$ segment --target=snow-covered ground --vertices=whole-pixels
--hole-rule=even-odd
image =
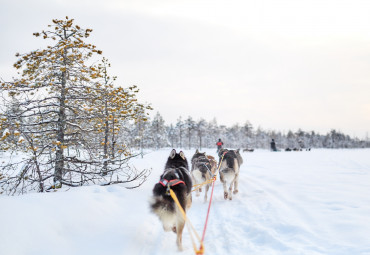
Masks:
[[[264,255],[285,254],[361,255],[370,254],[370,149],[361,150],[314,150],[310,152],[274,152],[259,150],[252,153],[242,153],[244,160],[241,170],[238,194],[234,196],[232,201],[225,201],[223,197],[222,184],[217,180],[205,241],[205,254],[219,255],[258,254]],[[95,186],[76,188],[68,191],[43,194],[31,194],[14,197],[0,196],[0,255],[31,254],[52,254],[56,255],[77,254],[101,255],[140,254],[194,254],[188,232],[184,229],[183,242],[185,251],[178,253],[175,242],[175,234],[163,231],[161,224],[155,215],[150,213],[148,203],[152,188],[158,180],[171,149],[165,149],[147,154],[143,159],[139,158],[131,162],[138,168],[152,168],[153,172],[148,181],[138,189],[130,190],[118,185],[105,187]],[[208,205],[203,202],[203,196],[194,197],[192,206],[188,212],[188,216],[199,233],[202,231]],[[189,161],[195,150],[183,150]],[[206,150],[210,154],[216,156],[215,150]]]

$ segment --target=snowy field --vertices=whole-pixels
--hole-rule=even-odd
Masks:
[[[258,150],[252,153],[242,153],[244,163],[241,168],[238,194],[234,196],[232,201],[224,201],[221,183],[217,180],[205,241],[205,254],[220,255],[236,255],[240,254],[261,255],[297,255],[302,254],[321,255],[361,255],[370,254],[370,149],[361,150],[314,150],[310,152],[273,152]],[[0,255],[46,254],[63,255],[70,254],[106,255],[167,254],[194,254],[186,227],[183,236],[184,251],[179,253],[175,244],[176,234],[164,232],[158,218],[149,211],[148,200],[154,185],[158,180],[171,149],[165,149],[147,154],[143,159],[139,158],[131,162],[138,168],[152,168],[153,172],[148,181],[138,189],[130,190],[118,185],[104,187],[96,186],[76,188],[66,192],[60,191],[53,193],[27,195],[14,197],[0,196]],[[203,203],[203,196],[197,197],[193,196],[193,203],[187,215],[201,235],[208,205]],[[189,162],[195,150],[184,150]],[[210,154],[216,156],[215,150],[205,150]]]

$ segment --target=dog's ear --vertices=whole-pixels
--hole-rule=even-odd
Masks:
[[[179,153],[182,159],[185,160],[186,158],[183,152],[181,150],[180,153]]]
[[[205,152],[201,154],[205,155],[203,156],[206,156],[206,152]]]
[[[195,154],[199,153],[199,151],[197,148],[195,153],[197,153]]]
[[[176,151],[177,150],[173,149],[170,154],[170,158],[173,159],[174,158],[176,154]]]

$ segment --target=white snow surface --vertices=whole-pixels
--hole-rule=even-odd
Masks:
[[[233,201],[224,201],[222,184],[217,179],[205,241],[205,254],[219,255],[232,254],[275,255],[304,254],[361,255],[370,254],[370,149],[334,150],[318,150],[295,152],[273,152],[261,150],[241,154],[245,162],[240,168],[239,193],[233,196]],[[148,201],[152,193],[152,188],[159,178],[171,149],[161,149],[131,161],[138,168],[153,168],[152,173],[147,182],[137,189],[127,189],[120,185],[106,186],[89,186],[51,193],[36,193],[12,197],[0,196],[0,255],[80,254],[98,255],[149,254],[194,254],[189,235],[185,227],[183,235],[184,252],[177,252],[175,233],[164,232],[158,218],[150,211]],[[203,203],[203,195],[196,197],[194,192],[192,206],[188,212],[188,217],[201,235],[206,215],[208,204]],[[195,150],[184,150],[189,162]],[[204,150],[211,155],[216,156],[215,150]]]

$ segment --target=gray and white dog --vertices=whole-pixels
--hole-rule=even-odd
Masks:
[[[223,149],[218,152],[219,158],[220,176],[220,180],[223,184],[224,192],[224,198],[227,199],[232,200],[232,193],[236,194],[238,191],[238,182],[240,166],[243,162],[243,160],[238,150],[231,150]],[[234,185],[234,191],[232,190]]]
[[[164,172],[160,177],[160,181],[153,187],[153,196],[150,202],[150,206],[153,213],[157,215],[162,223],[165,231],[172,231],[177,234],[177,240],[176,242],[179,250],[182,250],[182,234],[185,223],[182,213],[172,198],[169,193],[169,189],[172,189],[176,195],[184,211],[190,208],[192,201],[191,191],[192,187],[192,180],[189,171],[187,159],[181,150],[178,154],[174,148],[170,154],[165,166]]]
[[[205,151],[204,153],[199,152],[198,149],[197,149],[191,160],[192,165],[191,170],[191,174],[193,182],[193,185],[200,184],[201,184],[208,181],[212,179],[217,167],[217,163],[213,156],[207,155],[206,155]],[[205,203],[207,200],[207,196],[211,183],[209,183],[204,185],[205,189],[204,200]],[[202,191],[202,187],[198,187],[200,188],[196,188],[196,196],[199,196]]]

